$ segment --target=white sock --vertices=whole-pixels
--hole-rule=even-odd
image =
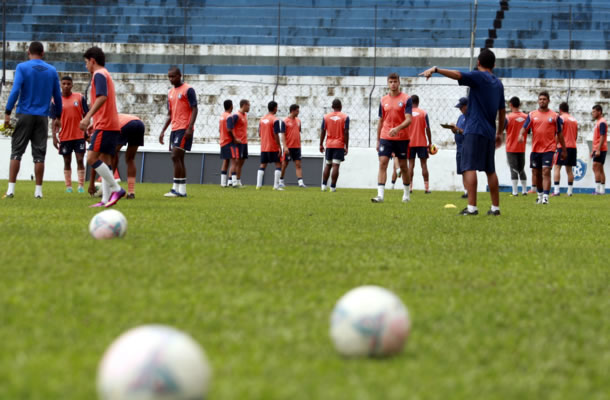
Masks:
[[[301,178],[298,179],[298,184],[299,186],[303,186],[304,184],[303,179]]]
[[[567,194],[570,195],[574,194],[573,193],[573,186],[572,184],[568,184]]]
[[[110,189],[106,179],[102,179],[102,196],[101,201],[102,203],[106,203],[109,201],[110,193]]]
[[[410,197],[410,185],[405,185],[403,189],[403,197],[408,198]]]
[[[467,195],[468,193],[466,189],[462,190],[465,192],[463,193]]]
[[[332,187],[331,185],[330,192],[336,192],[336,187]]]
[[[601,194],[605,194],[605,183],[601,183],[603,184],[600,184],[600,192]]]
[[[280,178],[279,180],[279,184],[282,185],[284,185],[285,184],[284,179]]]
[[[236,186],[237,180],[238,182],[237,177],[237,176],[238,175],[234,174],[232,176],[232,185],[235,186]]]
[[[36,185],[35,188],[35,197],[39,197],[38,196],[42,197],[42,185]]]
[[[173,183],[172,190],[174,190],[176,193],[178,190],[178,183],[176,183],[177,178],[174,177],[173,179]]]
[[[560,185],[554,185],[554,194],[559,194],[560,192]]]
[[[596,183],[595,193],[599,193],[597,194],[601,193],[601,183]]]
[[[327,186],[323,184],[321,186],[321,191],[326,191]]]
[[[14,194],[15,186],[16,183],[14,182],[9,182],[8,184],[8,188],[6,194]]]
[[[186,194],[186,183],[181,183],[179,184],[178,185],[178,190],[177,188],[178,193],[183,194],[183,195]]]
[[[235,182],[237,182],[237,185],[240,186],[242,185],[241,179],[235,179]]]
[[[514,179],[516,180],[512,180],[512,193],[513,195],[517,195],[518,193],[518,180]]]
[[[280,169],[276,169],[274,175],[274,188],[278,188],[281,174],[281,170]]]
[[[221,173],[221,186],[223,186],[223,187],[227,185],[227,182],[228,178],[226,173]]]
[[[99,176],[101,176],[103,181],[108,181],[109,188],[111,192],[119,191],[121,188],[115,180],[112,172],[105,163],[102,162],[99,166],[95,169]]]
[[[494,212],[494,211],[498,211],[501,209],[499,208],[501,207],[492,205],[491,207],[491,211]]]
[[[473,206],[469,204],[467,207],[469,213],[470,212],[474,212],[478,210],[477,207],[478,206]]]
[[[384,195],[385,185],[378,185],[378,197],[379,197],[383,199],[384,197]]]
[[[527,182],[525,181],[521,181],[522,189],[522,193],[527,193]]]
[[[262,187],[263,184],[264,170],[259,169],[257,173],[257,187]]]

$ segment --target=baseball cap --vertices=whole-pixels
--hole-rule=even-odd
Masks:
[[[458,104],[454,107],[456,108],[460,108],[466,105],[468,105],[468,99],[466,97],[462,97],[461,99],[460,97]]]

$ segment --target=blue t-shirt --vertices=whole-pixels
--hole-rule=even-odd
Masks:
[[[44,116],[49,116],[50,105],[52,97],[56,105],[55,112],[56,116],[61,116],[61,110],[62,100],[59,79],[56,69],[52,66],[39,59],[32,59],[17,66],[15,73],[13,86],[6,105],[5,112],[10,114],[19,98],[17,109],[17,113],[22,114]]]
[[[462,144],[464,139],[464,135],[460,133],[456,134],[454,134],[454,139],[456,143],[457,146],[457,150],[459,153],[462,149]],[[456,125],[457,128],[461,129],[465,129],[466,123],[466,116],[463,114],[461,114],[458,119]]]
[[[505,101],[503,85],[497,77],[490,73],[476,70],[478,71],[464,72],[461,73],[462,77],[458,82],[460,86],[468,86],[471,88],[468,98],[468,107],[466,117],[466,126],[463,135],[474,134],[482,135],[494,140],[496,133],[496,117],[499,109],[505,109]]]

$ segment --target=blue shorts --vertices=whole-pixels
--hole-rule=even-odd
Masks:
[[[239,150],[238,145],[231,143],[228,144],[223,146],[221,146],[220,158],[224,160],[235,159],[239,158]]]
[[[79,139],[75,140],[72,140],[59,143],[59,154],[64,155],[71,155],[72,152],[76,153],[81,154],[85,153],[86,149],[86,143],[85,139]]]
[[[301,148],[289,148],[289,153],[286,159],[286,161],[300,161],[302,157],[301,156]]]
[[[457,173],[458,175],[462,175],[463,173],[463,171],[461,167],[461,151],[457,151],[456,154],[456,161]]]
[[[380,145],[378,155],[380,157],[384,156],[387,157],[392,157],[393,152],[398,159],[407,159],[407,155],[409,146],[409,140],[394,140],[380,139]]]
[[[122,127],[117,145],[123,146],[126,144],[129,146],[143,146],[144,144],[145,126],[143,122],[139,120],[133,120]]]
[[[261,164],[275,163],[279,163],[281,161],[280,157],[280,153],[279,151],[277,152],[261,152],[260,159]]]
[[[248,144],[246,143],[242,143],[238,144],[232,144],[234,153],[236,156],[235,158],[243,159],[247,159],[248,157]]]
[[[116,146],[120,135],[120,131],[111,131],[95,130],[90,140],[90,145],[88,150],[106,154],[114,156],[116,151]]]
[[[557,149],[556,156],[555,154],[556,160],[556,165],[563,166],[571,166],[573,167],[577,165],[577,149],[575,148],[566,148],[567,152],[567,156],[566,159],[561,159],[561,149]]]
[[[553,164],[553,159],[556,152],[550,151],[552,152],[544,152],[540,153],[536,152],[532,152],[530,155],[530,168],[535,169],[547,168],[551,168]]]
[[[193,138],[192,136],[188,141],[185,137],[185,132],[187,131],[183,129],[181,130],[172,131],[170,137],[170,149],[179,148],[186,151],[190,151],[192,146]]]
[[[325,152],[325,156],[326,164],[333,164],[331,163],[339,164],[344,161],[345,157],[345,149],[343,148],[327,148]]]
[[[423,147],[417,146],[419,147],[409,147],[408,152],[408,158],[411,159],[415,159],[417,155],[420,159],[427,159],[429,156],[428,151],[428,147]]]
[[[596,157],[593,158],[593,162],[597,162],[602,164],[602,166],[605,162],[607,151],[600,151],[600,156]]]
[[[462,172],[467,171],[483,171],[487,173],[491,173],[495,172],[495,138],[491,139],[486,136],[475,134],[468,134],[464,136],[461,157],[461,168]]]

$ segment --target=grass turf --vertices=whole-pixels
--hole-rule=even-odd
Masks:
[[[610,236],[608,196],[552,197],[550,206],[535,205],[533,196],[514,198],[501,194],[501,217],[488,217],[489,195],[480,193],[481,216],[460,218],[456,214],[465,205],[457,193],[437,192],[427,195],[416,191],[408,205],[400,203],[401,191],[387,191],[385,204],[371,204],[375,190],[342,190],[332,193],[290,187],[284,192],[191,185],[188,199],[163,199],[167,185],[137,185],[137,200],[123,200],[115,207],[126,215],[130,227],[124,240],[94,241],[88,234],[88,221],[98,210],[86,208],[93,201],[85,195],[63,193],[62,183],[45,183],[45,199],[34,200],[31,182],[18,182],[16,198],[0,201],[0,383],[0,399],[95,399],[95,370],[105,348],[123,331],[144,323],[170,324],[189,333],[205,347],[214,371],[210,399],[605,399],[610,388],[606,370],[610,364],[610,339],[607,330],[610,305],[609,274],[606,238]],[[413,331],[402,354],[388,359],[344,359],[334,352],[328,334],[330,313],[337,299],[348,290],[361,284],[377,284],[397,292],[411,312]],[[458,209],[443,209],[445,203],[457,204]]]

